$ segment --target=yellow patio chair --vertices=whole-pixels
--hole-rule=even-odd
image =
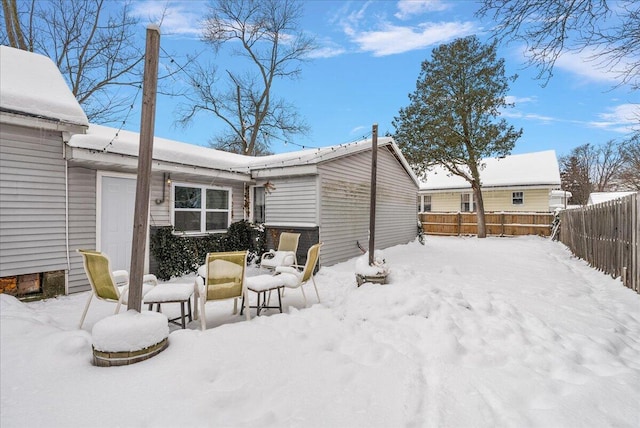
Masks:
[[[307,301],[303,286],[305,284],[310,281],[313,285],[319,302],[320,302],[320,298],[314,276],[314,271],[319,259],[320,248],[324,244],[321,242],[310,247],[307,254],[307,259],[304,267],[295,265],[291,266],[279,266],[275,268],[276,275],[281,277],[285,287],[290,288],[300,288],[306,307]]]
[[[278,250],[270,250],[262,255],[261,260],[261,267],[273,270],[278,266],[289,266],[297,264],[297,259],[296,252],[297,252],[300,235],[299,233],[281,232],[279,239]]]
[[[91,293],[85,307],[80,320],[79,327],[81,329],[91,302],[94,296],[101,300],[112,302],[117,304],[114,314],[118,313],[122,304],[127,304],[129,281],[128,272],[120,270],[112,272],[109,258],[101,252],[90,250],[77,249],[76,251],[83,257],[83,261],[84,269],[92,289]],[[157,278],[153,274],[148,274],[143,276],[143,296],[157,284]]]
[[[196,310],[195,318],[200,317],[201,329],[206,330],[206,315],[205,310],[206,302],[217,300],[234,299],[234,305],[233,314],[237,314],[237,302],[238,298],[244,298],[246,313],[246,320],[250,319],[246,286],[245,281],[245,270],[247,262],[247,251],[237,251],[235,252],[220,252],[208,253],[206,257],[204,277],[197,275],[195,288],[196,294],[196,308],[199,300],[200,315]]]

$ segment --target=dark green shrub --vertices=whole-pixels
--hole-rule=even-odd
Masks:
[[[202,265],[208,252],[232,251],[249,250],[248,259],[251,263],[255,257],[259,257],[264,251],[265,235],[263,230],[246,221],[240,221],[230,225],[226,234],[213,234],[202,236],[189,236],[174,234],[171,226],[157,228],[155,233],[150,239],[150,251],[157,263],[156,275],[159,279],[164,280],[194,272]]]

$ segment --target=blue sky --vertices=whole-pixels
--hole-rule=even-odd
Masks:
[[[300,26],[316,39],[319,47],[311,61],[302,65],[302,74],[298,80],[278,82],[274,89],[279,96],[294,104],[311,129],[310,136],[297,138],[288,145],[275,140],[271,148],[275,153],[298,150],[302,147],[320,147],[353,141],[370,135],[373,122],[378,124],[380,135],[395,132],[391,122],[400,109],[408,104],[408,94],[414,91],[422,60],[430,59],[433,47],[473,33],[487,41],[492,23],[473,16],[480,4],[473,1],[346,1],[313,0],[304,2],[304,16]],[[512,153],[516,154],[553,149],[561,156],[569,153],[572,148],[587,143],[599,144],[611,139],[623,139],[640,121],[640,94],[627,85],[616,86],[615,74],[599,69],[594,63],[585,61],[590,52],[563,55],[557,63],[553,77],[544,88],[536,78],[537,70],[527,66],[522,46],[514,43],[499,47],[499,56],[505,59],[507,74],[518,74],[519,78],[511,86],[508,99],[516,105],[502,114],[513,125],[524,130]],[[213,58],[211,50],[199,40],[200,19],[207,13],[206,1],[191,0],[187,1],[138,1],[133,3],[135,13],[141,20],[141,34],[144,38],[144,26],[157,18],[166,4],[167,13],[162,24],[161,48],[172,54],[178,64],[188,54],[200,53],[200,59]],[[184,100],[159,94],[156,116],[156,136],[206,146],[209,138],[223,128],[223,123],[211,115],[199,115],[186,129],[175,124],[176,107]],[[139,131],[139,97],[124,126],[128,130]],[[179,88],[181,78],[178,74],[174,84]],[[224,56],[218,61],[224,65]],[[173,67],[165,63],[161,67]]]

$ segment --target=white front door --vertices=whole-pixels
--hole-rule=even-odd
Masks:
[[[101,192],[98,224],[100,228],[99,235],[99,249],[110,258],[113,270],[130,270],[131,249],[133,229],[133,220],[135,207],[136,179],[122,176],[110,176],[102,175],[101,180]]]

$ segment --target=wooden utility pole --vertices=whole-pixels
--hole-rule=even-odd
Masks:
[[[376,205],[376,199],[377,165],[377,148],[378,126],[377,124],[373,124],[372,133],[372,149],[371,172],[371,182],[370,205],[370,216],[369,239],[369,265],[373,265],[375,248],[375,227]]]
[[[157,25],[148,25],[146,33],[146,43],[140,133],[135,207],[130,272],[130,280],[128,304],[128,309],[140,312],[142,301],[142,286],[148,225],[150,185],[155,119],[158,66],[159,60],[160,30]]]

